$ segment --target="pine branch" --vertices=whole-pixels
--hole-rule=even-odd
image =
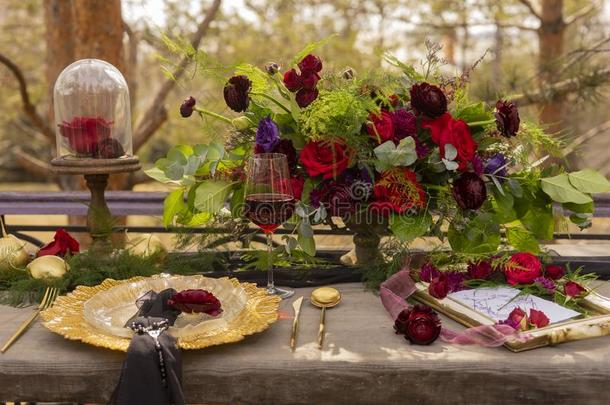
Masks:
[[[30,118],[32,122],[49,140],[53,140],[55,135],[53,129],[49,126],[47,121],[37,112],[35,107],[31,102],[25,77],[22,71],[14,62],[4,55],[0,53],[0,63],[4,64],[13,74],[18,82],[24,113]]]
[[[532,4],[529,0],[520,0],[518,1],[526,7],[527,7],[531,14],[540,20],[542,20],[542,16],[537,12]]]
[[[191,60],[185,56],[179,63],[177,68],[172,74],[174,79],[167,79],[163,84],[155,96],[149,108],[143,116],[135,132],[133,143],[134,152],[138,151],[146,142],[167,119],[168,115],[167,111],[164,105],[165,100],[170,92],[175,86],[177,81],[184,73],[185,69]],[[191,38],[191,45],[197,50],[201,41],[207,32],[211,23],[215,18],[220,6],[221,0],[215,0],[208,10],[204,18]]]

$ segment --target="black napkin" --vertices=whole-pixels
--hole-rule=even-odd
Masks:
[[[157,294],[153,291],[149,291],[136,301],[139,311],[124,326],[132,328],[135,332],[130,344],[118,384],[109,401],[109,405],[184,405],[184,398],[181,385],[182,371],[181,353],[174,338],[169,333],[165,333],[165,329],[173,324],[180,312],[167,304],[167,300],[177,292],[173,289],[166,289]]]

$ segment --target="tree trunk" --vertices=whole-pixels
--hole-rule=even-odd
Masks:
[[[558,59],[563,56],[564,50],[566,24],[564,20],[563,9],[563,0],[541,0],[542,7],[540,17],[540,26],[538,30],[539,44],[539,69],[541,85],[548,85],[558,80],[557,74],[559,70]],[[562,119],[563,117],[563,98],[557,98],[542,105],[540,119],[542,123],[547,124],[550,132],[559,132],[563,127]]]

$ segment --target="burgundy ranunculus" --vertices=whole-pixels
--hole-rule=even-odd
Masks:
[[[317,84],[320,79],[319,75],[315,73],[310,73],[306,74],[303,74],[302,79],[302,84],[304,89],[308,90],[312,90],[316,89]]]
[[[523,284],[530,284],[534,282],[534,280],[542,275],[542,264],[536,256],[530,253],[515,253],[510,258],[506,264],[504,270],[507,282],[512,285]]]
[[[479,279],[484,280],[490,277],[494,270],[490,262],[485,260],[477,262],[471,262],[468,264],[467,271],[468,277],[471,279]]]
[[[173,295],[167,302],[167,304],[185,313],[204,313],[213,316],[217,316],[223,312],[220,301],[210,292],[200,289],[187,289],[179,292]]]
[[[290,69],[284,73],[284,79],[283,77],[284,84],[289,91],[294,92],[298,91],[303,87],[302,78],[300,74],[294,69]]]
[[[182,103],[180,107],[180,113],[182,117],[186,118],[191,116],[194,110],[194,107],[196,103],[196,99],[194,97],[190,96],[189,97],[185,99]]]
[[[541,328],[547,326],[550,322],[549,318],[541,311],[539,311],[533,308],[530,308],[529,323],[537,328]]]
[[[399,109],[391,113],[391,117],[393,125],[394,133],[394,139],[398,141],[405,138],[409,136],[416,137],[417,135],[417,128],[416,119],[415,115],[411,112],[404,109]]]
[[[441,330],[441,323],[437,314],[429,307],[417,304],[409,310],[404,310],[397,318],[395,322],[395,329],[397,333],[404,334],[406,340],[414,344],[424,345],[428,345],[434,342],[440,334]]]
[[[312,54],[309,54],[303,58],[298,64],[300,70],[303,75],[311,73],[319,73],[322,69],[322,61],[316,56]]]
[[[439,87],[423,82],[425,83],[415,84],[410,88],[411,106],[416,112],[423,114],[430,118],[437,118],[447,112],[447,100],[445,95]]]
[[[420,280],[426,282],[430,282],[434,279],[440,277],[441,273],[432,263],[428,262],[421,267],[420,272]]]
[[[63,228],[59,228],[55,233],[53,241],[43,246],[37,253],[37,257],[45,256],[46,255],[51,255],[63,257],[67,254],[72,255],[79,252],[79,243],[67,232]]]
[[[565,275],[566,272],[564,267],[559,265],[555,265],[551,264],[552,265],[546,265],[544,269],[545,276],[553,280],[557,280],[561,278]]]
[[[318,97],[319,93],[317,89],[310,90],[305,88],[303,88],[297,92],[295,98],[297,103],[301,108],[305,108],[310,104]]]
[[[61,135],[66,138],[71,149],[77,154],[90,157],[95,156],[99,142],[103,140],[111,137],[112,128],[113,122],[99,117],[75,117],[69,122],[65,121],[59,124],[59,130]]]
[[[515,137],[519,129],[520,119],[517,107],[513,102],[501,100],[498,100],[496,104],[496,110],[494,114],[497,128],[504,137]]]
[[[572,281],[568,281],[564,286],[564,292],[566,296],[571,297],[580,297],[585,295],[587,291],[584,287],[577,283]]]
[[[248,108],[250,99],[249,98],[249,93],[252,87],[252,82],[244,75],[238,75],[230,78],[224,88],[223,91],[225,101],[228,107],[237,112],[243,112]]]
[[[450,287],[447,279],[445,275],[441,273],[439,277],[432,280],[429,285],[428,291],[430,295],[438,299],[444,299],[450,291]]]
[[[113,138],[108,138],[101,141],[98,145],[97,152],[97,156],[104,159],[111,159],[118,158],[124,155],[125,153],[124,149],[119,141]]]
[[[482,206],[487,197],[487,193],[485,183],[479,176],[474,173],[468,172],[464,172],[459,178],[454,181],[452,191],[455,200],[460,207],[465,210],[467,209],[476,210]]]
[[[377,143],[381,144],[389,140],[392,140],[394,136],[394,128],[393,124],[392,115],[384,110],[378,115],[371,113],[368,119],[372,122],[367,125],[367,131],[371,138],[373,138]]]

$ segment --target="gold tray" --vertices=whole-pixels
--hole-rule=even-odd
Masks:
[[[125,280],[107,279],[100,284],[92,287],[80,286],[70,293],[57,299],[52,307],[42,312],[41,316],[44,321],[43,325],[50,330],[71,340],[78,340],[96,346],[113,350],[126,351],[130,342],[130,337],[113,334],[91,323],[91,316],[85,316],[85,309],[87,302],[95,302],[96,295],[109,294],[113,290],[125,290],[127,284],[141,287],[147,283],[154,284],[161,282],[171,285],[173,281],[182,285],[185,278],[194,285],[209,282],[218,282],[231,285],[244,297],[243,307],[222,325],[204,333],[178,334],[177,341],[179,346],[183,349],[199,349],[211,346],[240,341],[246,336],[263,331],[276,321],[278,317],[279,297],[268,295],[265,290],[252,283],[240,283],[237,279],[231,278],[212,279],[201,276],[172,276],[161,274],[146,278],[136,277]]]

